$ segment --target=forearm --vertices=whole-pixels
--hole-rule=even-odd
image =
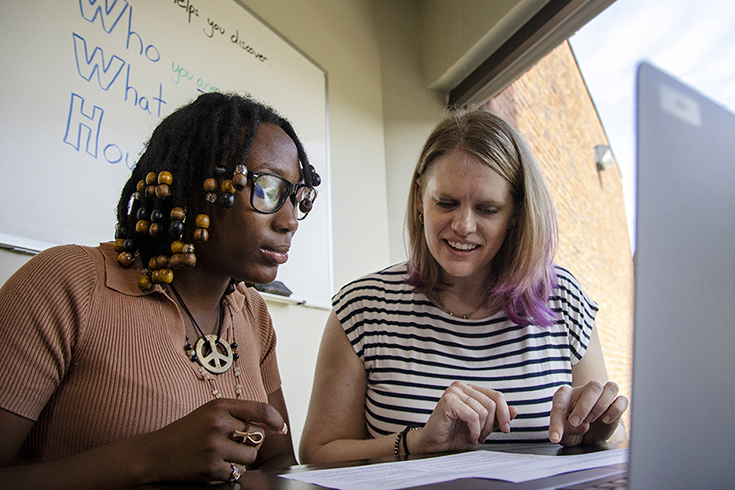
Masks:
[[[38,464],[0,468],[0,490],[30,488],[28,489],[44,488],[51,485],[58,490],[99,490],[120,488],[138,485],[159,480],[155,468],[156,462],[147,456],[150,452],[142,448],[143,441],[135,437],[100,446],[72,456]]]
[[[393,456],[396,438],[396,434],[392,434],[374,439],[346,439],[334,440],[323,444],[306,447],[301,453],[302,463],[308,464],[376,458]],[[404,453],[401,445],[400,450],[400,455]]]

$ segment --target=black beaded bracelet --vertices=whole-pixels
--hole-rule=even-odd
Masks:
[[[400,439],[403,439],[403,445],[405,456],[409,456],[410,455],[407,444],[407,434],[409,431],[418,430],[422,428],[418,426],[407,426],[399,435],[396,442],[397,444]],[[394,451],[397,456],[397,453],[394,449]]]
[[[399,432],[396,437],[393,450],[395,458],[399,456],[399,452],[400,442],[403,436],[403,432]]]

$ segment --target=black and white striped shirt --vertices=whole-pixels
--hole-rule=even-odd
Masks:
[[[509,434],[492,433],[487,442],[507,442],[537,440],[548,441],[548,428],[552,397],[559,387],[572,384],[572,368],[586,352],[598,307],[584,292],[570,272],[556,265],[558,285],[547,302],[560,318],[552,327],[519,326],[512,322],[501,312],[488,318],[464,320],[449,315],[437,307],[423,294],[413,292],[411,286],[406,284],[407,268],[403,262],[345,285],[333,298],[334,309],[355,351],[364,364],[368,378],[365,414],[370,434],[375,437],[400,431],[408,424],[423,426],[446,388],[455,380],[481,385],[502,392],[509,404],[519,409]]]

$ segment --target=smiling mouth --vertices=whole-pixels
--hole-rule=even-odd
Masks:
[[[446,240],[447,244],[452,248],[461,251],[471,251],[479,247],[479,245],[475,245],[471,244],[455,242],[454,241]]]

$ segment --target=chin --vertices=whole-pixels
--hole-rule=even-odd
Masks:
[[[248,274],[243,274],[243,277],[236,280],[251,284],[267,284],[273,282],[276,278],[277,274],[277,270],[272,272],[257,274],[253,274],[252,272]]]

